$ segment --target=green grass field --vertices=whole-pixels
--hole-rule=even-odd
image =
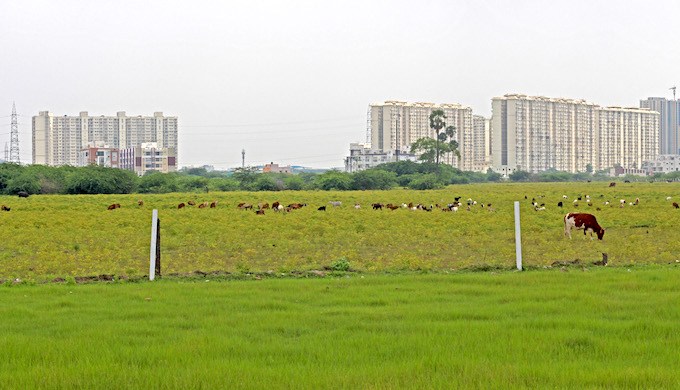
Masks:
[[[560,261],[580,260],[586,263],[601,259],[601,251],[609,254],[610,265],[665,264],[680,260],[680,211],[672,208],[668,196],[680,202],[680,183],[620,183],[611,189],[604,183],[549,183],[519,184],[504,183],[453,186],[441,191],[414,191],[408,190],[343,192],[297,191],[278,192],[142,195],[58,196],[0,197],[0,203],[10,206],[11,212],[0,212],[0,279],[41,281],[53,278],[107,274],[140,278],[148,272],[151,208],[159,209],[162,232],[162,261],[164,274],[219,271],[234,272],[287,272],[321,269],[342,258],[347,259],[353,269],[366,272],[413,270],[456,270],[466,268],[511,268],[515,263],[513,201],[521,200],[524,264],[529,267],[542,267]],[[603,241],[591,241],[576,233],[571,241],[564,237],[562,218],[565,211],[592,211],[607,230]],[[456,213],[409,211],[404,209],[375,211],[369,206],[372,202],[442,204],[452,202],[455,195],[493,205],[494,213],[475,205],[469,213],[464,207]],[[302,202],[310,206],[290,213],[267,212],[264,216],[236,209],[238,202],[277,202],[285,203]],[[191,201],[218,201],[218,209],[176,208],[177,203]],[[593,204],[590,208],[583,200],[576,209],[571,202],[576,196],[590,194]],[[633,200],[640,197],[640,205],[619,208],[619,199]],[[547,205],[545,211],[535,212],[529,204],[532,198]],[[327,203],[332,200],[343,201],[343,207],[333,208]],[[109,212],[107,205],[119,202],[123,207]],[[322,204],[328,206],[326,213],[315,210]],[[145,206],[137,207],[136,199],[144,199]],[[565,209],[556,207],[557,201],[564,201]],[[360,210],[353,209],[356,202],[363,206]],[[608,199],[613,207],[603,205]]]
[[[235,281],[162,280],[152,283],[9,285],[0,288],[0,388],[23,389],[54,388],[184,388],[416,388],[680,388],[677,354],[680,345],[679,266],[653,265],[628,268],[570,268],[521,272],[384,275],[370,274],[336,278]]]

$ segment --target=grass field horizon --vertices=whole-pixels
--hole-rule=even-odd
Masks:
[[[680,199],[680,183],[620,183],[615,187],[607,187],[607,183],[582,183],[497,183],[458,185],[439,190],[238,192],[106,195],[56,195],[34,196],[27,199],[3,196],[0,202],[11,207],[12,211],[0,213],[0,279],[44,281],[59,278],[104,274],[137,277],[148,273],[151,208],[158,208],[161,221],[163,270],[164,274],[219,271],[230,272],[286,272],[322,269],[340,259],[347,260],[353,269],[364,272],[431,270],[436,271],[512,267],[515,263],[513,201],[521,201],[523,256],[525,266],[543,267],[558,261],[581,261],[585,263],[601,259],[601,253],[608,253],[611,266],[672,263],[680,260],[680,211],[673,209],[667,198]],[[603,241],[592,241],[575,231],[573,240],[564,238],[562,216],[569,211],[585,211],[595,214],[606,233]],[[469,212],[463,207],[456,213],[397,210],[372,211],[371,203],[421,203],[427,205],[451,203],[456,195],[464,202],[469,198],[479,202]],[[257,202],[308,203],[308,207],[288,213],[275,213],[268,210],[264,216],[236,209],[238,202]],[[177,203],[189,201],[218,201],[217,209],[177,208]],[[530,203],[532,198],[547,205],[545,211],[535,212]],[[640,197],[640,205],[618,207],[620,198],[631,202]],[[122,208],[114,210],[105,209],[112,203],[122,203]],[[584,198],[576,208],[572,202],[578,195]],[[479,206],[483,204],[493,204],[493,213]],[[328,202],[343,201],[342,207],[334,208]],[[585,202],[585,194],[591,195],[592,207]],[[329,209],[325,212],[315,210],[323,204]],[[137,199],[145,200],[143,208],[136,205]],[[564,208],[556,207],[558,200],[566,203]],[[360,210],[353,209],[356,202],[362,205]]]

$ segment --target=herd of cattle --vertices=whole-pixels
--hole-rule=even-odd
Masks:
[[[454,197],[454,201],[447,204],[437,204],[426,206],[420,203],[416,204],[412,202],[399,204],[387,203],[372,203],[370,207],[374,210],[387,209],[393,211],[400,209],[415,211],[419,210],[430,212],[434,210],[440,210],[446,212],[457,212],[460,208],[470,212],[475,208],[485,209],[491,212],[495,211],[492,204],[480,202],[469,198],[465,202],[461,202],[461,197]],[[595,234],[599,240],[603,239],[605,229],[601,227],[593,214],[582,212],[568,212],[563,219],[565,236],[571,238],[572,229],[582,230],[586,236],[589,232],[592,240]],[[301,209],[308,205],[304,203],[292,203],[285,206],[278,201],[271,203],[261,202],[256,205],[245,202],[239,203],[236,207],[241,210],[249,210],[258,215],[264,215],[266,210],[272,210],[276,212],[289,212]],[[182,209],[188,206],[195,206],[199,208],[217,208],[218,201],[196,203],[195,201],[191,200],[186,203],[182,202],[177,205],[177,209]],[[582,204],[592,207],[596,202],[588,195],[579,195],[571,201],[572,207],[577,208]],[[534,196],[531,200],[531,205],[535,211],[542,211],[546,210],[545,202],[539,203]],[[637,197],[634,201],[618,200],[618,207],[637,206],[641,203]],[[613,207],[617,202],[612,202],[600,199],[595,209],[601,211],[601,206]],[[569,199],[568,195],[562,195],[563,200],[557,202],[557,207],[564,208]],[[343,206],[341,201],[331,201],[327,204],[334,208]],[[108,206],[107,210],[113,210],[121,208],[121,204],[115,203]],[[30,195],[25,192],[19,192],[18,197],[26,198]],[[8,212],[12,209],[2,204],[0,210]],[[327,205],[317,207],[317,211],[326,211]],[[676,202],[672,202],[672,207],[680,210],[680,205]],[[144,206],[143,200],[137,200],[137,207]],[[361,204],[356,203],[352,206],[356,209],[361,209]],[[545,198],[545,195],[539,195],[538,199]],[[673,200],[669,195],[665,201]],[[617,184],[613,182],[608,186],[612,187]],[[604,199],[604,194],[599,196]],[[529,200],[527,195],[524,200]]]

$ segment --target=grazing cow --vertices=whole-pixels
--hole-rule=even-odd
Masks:
[[[267,202],[261,202],[258,204],[258,208],[261,209],[269,209],[270,206],[269,205]]]
[[[610,182],[609,185],[609,187],[614,187],[616,186],[616,182]]]
[[[187,202],[187,205],[191,206],[195,206],[196,205],[195,201],[191,200]]]
[[[278,210],[280,205],[280,202],[276,201],[272,203],[271,208],[275,210]]]
[[[217,202],[216,200],[210,203],[210,208],[216,208]]]
[[[379,203],[373,203],[372,206],[373,210],[382,210],[383,206],[383,204]]]
[[[4,205],[2,205],[1,208],[2,211],[10,211],[10,208]]]
[[[568,196],[566,195],[561,196],[564,198],[562,199],[568,199]]]
[[[248,209],[252,210],[253,207],[252,204],[246,203],[240,203],[238,207],[239,209],[244,210],[248,210]]]
[[[571,239],[571,230],[575,228],[578,230],[583,229],[586,236],[590,230],[591,239],[594,239],[593,234],[594,232],[600,241],[601,239],[602,241],[605,231],[598,223],[594,215],[585,213],[567,213],[564,218],[564,234]]]
[[[143,199],[142,201],[141,199],[137,201],[138,206],[143,206],[144,204]]]
[[[179,204],[178,204],[177,208],[180,209],[184,208],[186,206],[185,203],[181,203]]]
[[[673,197],[670,196],[666,197],[666,201],[670,201],[672,198]]]
[[[624,180],[624,183],[630,183],[630,180]]]
[[[293,204],[289,204],[288,207],[289,208],[293,210],[300,209],[308,204],[294,203]]]
[[[563,202],[561,201],[559,202],[558,202],[557,206],[559,207],[563,207]]]
[[[673,202],[672,204],[675,209],[676,209],[680,208],[680,204],[679,206],[677,202]]]
[[[112,204],[110,205],[109,205],[107,209],[109,210],[113,210],[117,208],[119,208],[122,206],[119,204]]]
[[[393,211],[400,208],[400,206],[396,205],[389,204],[385,207]]]
[[[28,198],[29,196],[29,194],[25,191],[20,191],[16,194],[20,197],[23,198]]]
[[[199,204],[198,208],[205,208],[209,206],[209,203],[208,202],[204,202],[200,204]]]
[[[354,206],[355,209],[360,209],[361,207],[359,203],[356,203]]]
[[[316,210],[321,211],[326,211],[326,206],[321,206]]]
[[[256,210],[255,213],[257,215],[263,215],[265,214],[265,210],[263,209],[258,209],[260,210]]]
[[[338,207],[342,205],[342,202],[340,201],[330,201],[329,204],[330,204],[334,207]]]

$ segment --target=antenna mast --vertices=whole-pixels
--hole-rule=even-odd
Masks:
[[[245,149],[242,149],[241,153],[242,155],[242,168],[246,167],[245,166]]]
[[[676,100],[676,86],[674,86],[672,87],[668,89],[673,91],[673,100]]]
[[[15,163],[20,163],[18,127],[17,115],[16,110],[15,103],[13,102],[12,112],[11,119],[11,127],[10,146],[9,161]]]

